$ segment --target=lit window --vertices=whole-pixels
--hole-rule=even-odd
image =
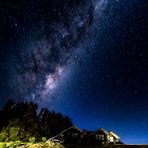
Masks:
[[[110,142],[113,142],[114,140],[114,138],[112,137],[110,137]]]
[[[96,134],[95,136],[96,140],[104,140],[104,135],[100,135]]]
[[[101,140],[104,140],[104,135],[101,135]]]
[[[96,134],[95,136],[96,140],[100,140],[100,135]]]
[[[108,134],[107,139],[108,140],[110,140],[110,136]]]

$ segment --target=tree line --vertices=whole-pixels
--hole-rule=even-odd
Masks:
[[[9,100],[4,106],[2,110],[0,110],[0,141],[15,141],[19,140],[24,141],[28,141],[30,137],[35,137],[39,142],[44,137],[49,138],[58,134],[63,130],[73,125],[73,124],[70,118],[54,111],[50,111],[46,108],[43,108],[38,111],[38,105],[32,102],[14,102],[13,100]]]

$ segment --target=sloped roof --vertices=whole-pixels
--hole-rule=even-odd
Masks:
[[[92,134],[94,131],[85,131],[87,134],[88,135]]]
[[[50,140],[58,138],[57,139],[63,140],[63,139],[60,135],[56,135],[58,136],[55,136],[51,138],[50,139]]]
[[[118,136],[118,135],[111,131],[109,131],[109,135],[110,134],[117,139],[121,138]]]
[[[74,128],[75,129],[82,133],[86,134],[87,133],[76,126],[75,125],[71,127],[62,131],[60,134],[61,134],[69,130]]]
[[[53,137],[49,138],[51,139],[58,138],[62,139],[61,134],[62,134],[67,131],[73,128],[81,132],[82,133],[84,133],[84,135],[87,134],[87,133],[76,126],[73,126],[69,127],[69,128],[64,130],[57,135]]]
[[[99,131],[101,131],[107,135],[109,134],[108,131],[103,128],[101,128],[97,129],[97,130],[93,132],[89,135],[87,136],[90,136],[98,132]]]

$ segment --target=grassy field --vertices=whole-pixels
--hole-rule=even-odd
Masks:
[[[15,142],[0,142],[0,148],[66,148],[60,144],[56,143],[57,144],[47,141],[49,142],[45,142],[35,143],[34,144],[29,142],[22,142],[18,144]]]
[[[148,148],[148,145],[68,145],[66,146],[64,147],[66,148]]]
[[[28,142],[26,143],[24,143],[24,142],[18,145],[17,146],[15,142],[0,142],[0,148],[148,148],[148,145],[84,145],[78,144],[80,145],[76,144],[78,145],[67,145],[63,146],[60,144],[56,144],[46,142],[48,143],[46,143],[40,142],[42,143],[37,143],[33,144]]]

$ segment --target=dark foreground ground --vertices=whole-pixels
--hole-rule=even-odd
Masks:
[[[148,148],[148,145],[65,145],[65,148]]]

